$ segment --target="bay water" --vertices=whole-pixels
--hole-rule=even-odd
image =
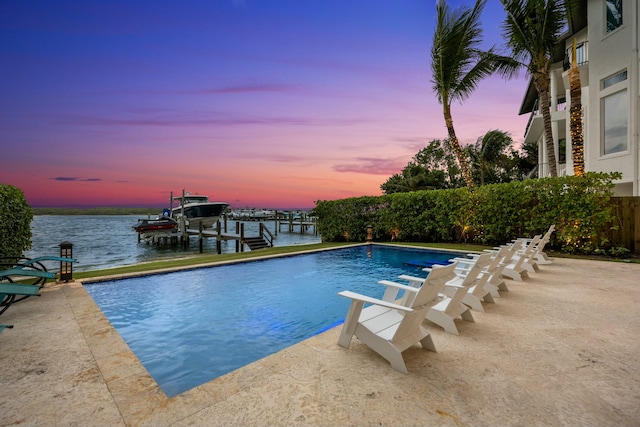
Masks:
[[[200,251],[197,237],[191,237],[189,246],[186,250],[180,245],[173,247],[167,245],[155,246],[142,242],[138,242],[137,235],[133,228],[141,217],[137,215],[35,215],[31,224],[32,236],[32,248],[23,255],[32,258],[40,256],[53,255],[58,256],[60,252],[60,243],[67,241],[73,244],[73,255],[78,261],[73,267],[74,271],[92,271],[196,254]],[[321,237],[315,235],[311,229],[301,234],[300,227],[294,227],[294,232],[289,232],[287,227],[283,225],[274,240],[274,246],[286,246],[312,244],[321,242]],[[244,226],[246,236],[257,236],[259,232],[259,221],[245,221]],[[203,253],[216,254],[216,238],[204,239]],[[222,241],[222,253],[234,253],[236,249],[235,241]],[[276,232],[276,221],[261,221],[274,236]],[[59,262],[46,262],[47,268],[56,273],[59,269]],[[235,221],[228,221],[228,232],[235,232]],[[245,245],[245,251],[249,250]]]

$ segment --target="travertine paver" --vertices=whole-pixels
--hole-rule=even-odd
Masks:
[[[16,328],[0,333],[0,426],[147,425],[151,426],[396,425],[479,426],[499,425],[636,426],[640,417],[640,322],[637,309],[640,302],[640,264],[557,259],[524,282],[508,281],[509,290],[493,304],[484,304],[485,313],[474,312],[476,323],[457,321],[461,336],[450,335],[428,322],[438,353],[424,351],[418,346],[404,352],[409,372],[408,376],[392,370],[387,362],[354,338],[349,350],[338,346],[338,327],[168,400],[78,282],[44,289],[42,296],[13,305],[0,319],[4,323],[13,323]]]

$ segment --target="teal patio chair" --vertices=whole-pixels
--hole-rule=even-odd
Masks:
[[[6,283],[0,283],[0,315],[4,313],[11,305],[15,303],[31,296],[39,296],[40,287],[26,284]]]
[[[43,256],[35,258],[13,257],[0,257],[0,282],[8,281],[9,282],[18,282],[43,287],[47,280],[55,278],[54,274],[47,271],[47,267],[42,262],[47,261],[72,262],[77,262],[77,259],[55,256]]]

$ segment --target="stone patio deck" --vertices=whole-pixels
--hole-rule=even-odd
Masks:
[[[16,325],[0,334],[0,426],[269,426],[310,425],[333,426],[412,426],[637,426],[640,422],[640,264],[558,259],[524,282],[508,281],[509,290],[494,304],[485,304],[485,313],[474,312],[476,323],[457,321],[461,336],[451,336],[429,322],[424,323],[432,333],[438,353],[426,351],[417,346],[404,352],[409,375],[394,371],[386,361],[354,338],[350,350],[337,346],[340,326],[177,396],[167,398],[78,282],[44,288],[41,296],[15,304],[0,317],[0,323]]]

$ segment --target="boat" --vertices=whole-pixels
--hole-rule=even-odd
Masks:
[[[166,216],[162,216],[154,219],[140,219],[138,223],[132,228],[139,233],[146,233],[160,231],[166,231],[176,229],[179,223],[174,219]]]
[[[192,227],[199,227],[199,223],[202,223],[203,228],[209,228],[216,224],[220,216],[225,212],[229,205],[227,202],[215,202],[209,201],[209,197],[205,195],[201,195],[186,193],[181,196],[172,197],[172,206],[170,212],[170,217],[178,221],[183,217],[187,220],[188,224]]]

